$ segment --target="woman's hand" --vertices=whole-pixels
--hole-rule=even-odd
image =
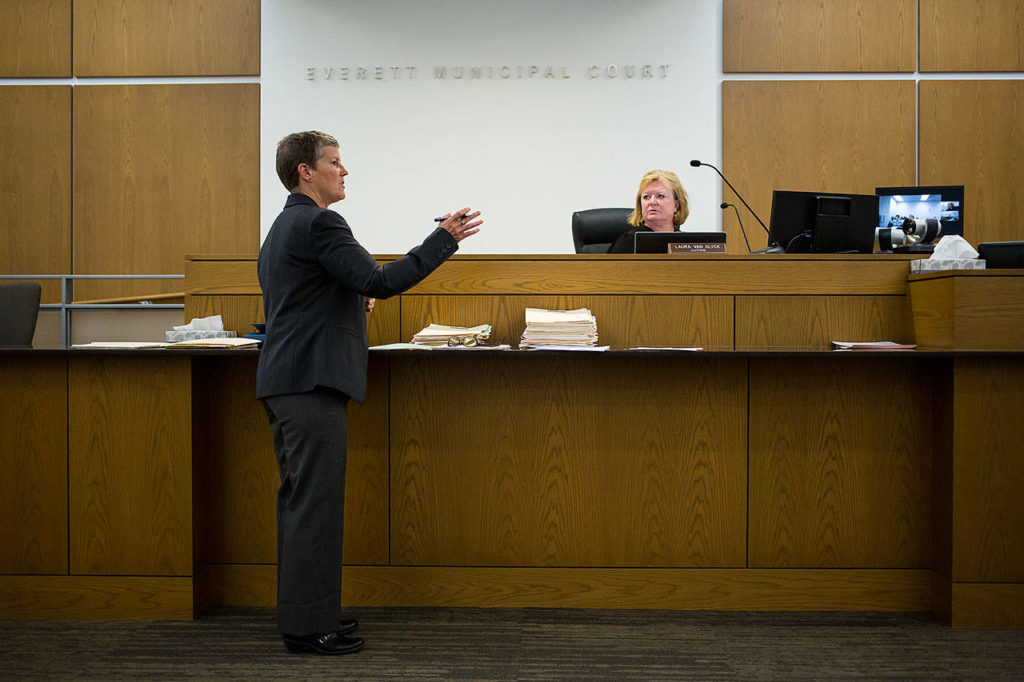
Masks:
[[[365,313],[372,313],[375,303],[375,298],[365,297]]]
[[[470,208],[466,207],[448,215],[444,220],[440,222],[440,227],[450,233],[454,239],[458,242],[463,239],[479,232],[479,226],[484,221],[477,219],[480,215],[480,211],[470,212]]]

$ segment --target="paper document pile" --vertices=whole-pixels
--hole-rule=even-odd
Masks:
[[[216,338],[208,338],[192,339],[170,343],[164,342],[107,341],[95,341],[84,344],[74,344],[72,348],[112,349],[178,348],[246,348],[259,346],[260,341],[252,339],[233,337],[218,337]]]
[[[598,340],[596,320],[592,313],[586,308],[574,310],[550,310],[527,308],[525,313],[526,328],[521,337],[520,348],[535,348],[544,346],[581,347],[596,346]]]
[[[902,344],[890,341],[855,342],[837,341],[832,341],[833,345],[840,349],[855,350],[860,349],[865,350],[903,350],[917,348],[916,344]]]
[[[467,327],[440,325],[432,323],[413,336],[412,344],[434,347],[459,346],[474,346],[485,343],[491,332],[491,325],[484,324],[473,327]]]

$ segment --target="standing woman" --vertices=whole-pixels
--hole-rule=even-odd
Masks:
[[[327,207],[345,198],[345,170],[336,138],[314,130],[288,135],[277,144],[276,173],[290,193],[260,250],[258,268],[266,321],[266,338],[258,361],[257,392],[270,422],[281,481],[277,502],[278,574],[278,621],[285,645],[292,653],[345,654],[362,650],[363,639],[347,636],[359,627],[355,619],[340,620],[342,550],[347,428],[347,400],[365,398],[368,351],[366,317],[374,300],[402,293],[426,277],[456,251],[458,242],[479,231],[479,213],[466,208],[450,213],[424,241],[402,258],[381,266],[356,240],[344,218]]]
[[[627,221],[634,227],[620,235],[607,252],[614,254],[634,254],[634,236],[639,231],[669,232],[678,231],[678,227],[686,221],[689,213],[687,195],[678,177],[673,172],[662,170],[652,170],[645,174],[641,180],[634,208]]]

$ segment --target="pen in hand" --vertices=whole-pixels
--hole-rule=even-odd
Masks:
[[[433,222],[442,222],[450,218],[452,214],[451,213],[445,215],[433,218]],[[467,213],[463,215],[463,220],[468,219],[469,215],[469,211],[467,209]]]
[[[468,207],[456,211],[447,213],[442,216],[433,219],[439,224],[439,228],[448,232],[457,242],[478,232],[483,220],[479,219],[480,211],[473,211]]]

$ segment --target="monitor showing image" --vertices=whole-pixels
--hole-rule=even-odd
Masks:
[[[964,215],[963,210],[964,186],[953,186],[882,187],[875,190],[879,198],[879,226],[897,228],[903,225],[905,219],[938,220],[941,227],[940,235],[935,240],[946,235],[963,235]]]

